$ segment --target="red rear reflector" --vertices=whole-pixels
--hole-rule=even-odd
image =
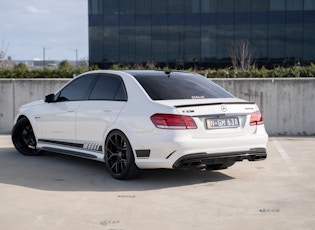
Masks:
[[[263,124],[263,118],[261,113],[258,109],[258,111],[251,113],[250,124],[250,126],[260,125]]]
[[[156,127],[162,129],[195,129],[198,127],[197,126],[192,117],[188,116],[177,115],[169,114],[155,114],[151,116],[151,120]]]

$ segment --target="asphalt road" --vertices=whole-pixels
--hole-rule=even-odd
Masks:
[[[266,161],[252,162],[245,161],[237,163],[229,169],[218,171],[209,171],[187,170],[183,171],[171,170],[144,170],[138,179],[127,181],[120,181],[112,179],[102,163],[51,153],[36,157],[29,157],[19,154],[12,146],[9,135],[0,135],[0,229],[8,230],[12,229],[25,230],[67,229],[138,230],[178,229],[182,230],[209,229],[295,229],[315,229],[315,138],[270,138],[268,146],[268,157]]]

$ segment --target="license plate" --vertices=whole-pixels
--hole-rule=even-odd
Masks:
[[[206,119],[206,125],[207,129],[222,128],[235,128],[239,127],[239,122],[238,118],[234,117],[230,118],[212,118]]]

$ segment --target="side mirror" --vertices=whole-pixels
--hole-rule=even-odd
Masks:
[[[48,94],[50,95],[46,95],[45,98],[45,102],[50,103],[55,102],[55,95],[53,94]]]

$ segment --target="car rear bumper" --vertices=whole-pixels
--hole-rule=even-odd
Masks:
[[[135,145],[132,146],[136,153],[135,156],[135,162],[138,167],[142,169],[155,168],[176,168],[191,167],[204,164],[206,165],[219,164],[221,162],[232,161],[241,161],[245,159],[253,161],[254,160],[263,160],[267,156],[266,151],[268,139],[266,132],[257,133],[252,135],[209,138],[193,138],[189,135],[159,136],[152,141],[152,137],[148,135],[140,138],[138,142],[130,142]],[[139,154],[144,151],[146,151],[147,155]]]
[[[193,154],[186,155],[180,158],[173,164],[173,168],[178,168],[197,167],[201,167],[207,165],[223,164],[227,162],[235,161],[242,161],[246,159],[246,160],[253,161],[263,160],[267,158],[266,148],[256,148],[254,149],[250,149],[249,151],[241,152],[224,153],[214,154],[201,153]]]

